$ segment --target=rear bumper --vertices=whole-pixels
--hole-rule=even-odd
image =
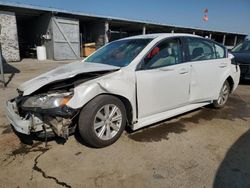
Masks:
[[[18,132],[29,135],[31,131],[32,124],[32,120],[30,119],[25,119],[21,117],[15,112],[16,110],[16,103],[14,102],[7,101],[5,106],[5,110],[6,116],[9,121],[17,132]]]

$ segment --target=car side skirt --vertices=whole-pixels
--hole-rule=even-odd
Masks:
[[[212,101],[206,101],[208,102],[203,102],[199,103],[191,104],[181,107],[170,110],[149,116],[138,120],[139,121],[131,126],[132,130],[136,130],[141,128],[152,124],[155,123],[162,121],[167,119],[184,113],[201,107],[211,104]]]

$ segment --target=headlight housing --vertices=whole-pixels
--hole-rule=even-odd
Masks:
[[[73,96],[72,93],[64,93],[62,94],[44,94],[33,96],[32,96],[28,98],[23,102],[22,107],[29,108],[37,108],[48,109],[60,107],[64,106],[72,97]]]

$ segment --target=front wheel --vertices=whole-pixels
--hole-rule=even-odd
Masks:
[[[79,117],[79,131],[82,138],[86,143],[92,147],[101,148],[113,144],[121,135],[125,127],[126,123],[126,111],[124,106],[122,102],[117,98],[113,96],[105,95],[100,95],[95,98],[86,105],[82,110]]]
[[[216,108],[223,108],[225,105],[228,99],[230,92],[230,86],[228,82],[229,81],[225,81],[222,87],[220,92],[219,97],[218,99],[213,101],[213,106]]]

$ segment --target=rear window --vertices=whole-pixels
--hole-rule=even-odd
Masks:
[[[218,59],[221,58],[225,58],[226,56],[226,51],[225,47],[223,47],[215,43],[214,46],[215,44],[216,55]]]
[[[223,46],[217,43],[210,40],[199,38],[188,38],[188,47],[190,59],[192,61],[198,61],[215,59],[226,58],[226,48]]]
[[[213,43],[207,40],[198,38],[188,38],[188,49],[191,61],[198,61],[214,59],[216,58],[216,54],[215,49]]]

